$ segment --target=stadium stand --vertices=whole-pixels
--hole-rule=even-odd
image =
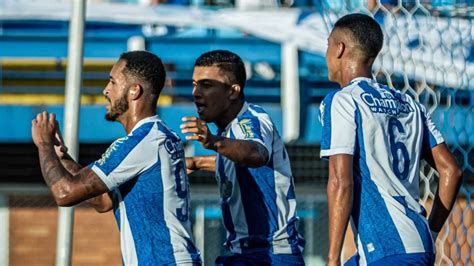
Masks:
[[[229,30],[223,30],[225,36],[218,30],[195,31],[191,29],[186,33],[180,33],[167,36],[151,36],[145,38],[147,49],[161,56],[165,62],[168,72],[168,78],[163,95],[160,99],[160,112],[173,128],[178,128],[180,122],[175,119],[168,119],[166,115],[187,114],[194,113],[191,92],[191,80],[193,63],[196,56],[203,52],[217,47],[233,51],[241,55],[251,68],[252,74],[245,90],[247,100],[263,105],[273,113],[273,118],[282,133],[282,127],[280,101],[281,97],[280,80],[281,49],[279,44],[260,39],[235,31],[229,36]],[[1,25],[0,60],[0,109],[5,110],[2,114],[13,115],[15,121],[27,121],[38,110],[37,106],[49,106],[61,114],[64,91],[67,48],[67,21],[3,21]],[[126,42],[132,36],[143,35],[142,28],[136,25],[98,22],[87,22],[85,30],[85,38],[82,99],[80,138],[81,143],[105,143],[119,136],[121,132],[118,127],[114,130],[102,130],[103,134],[95,134],[98,128],[103,129],[108,125],[101,122],[104,100],[101,93],[108,78],[108,72],[116,56],[127,49]],[[299,56],[300,66],[301,119],[300,136],[298,143],[319,145],[321,127],[318,121],[318,112],[319,104],[325,95],[331,91],[337,89],[336,85],[326,80],[325,60],[322,56],[302,51]],[[438,88],[441,92],[441,104],[454,97],[456,103],[466,113],[474,101],[474,90],[455,90],[447,88]],[[0,130],[0,142],[30,142],[28,125],[24,125],[14,136],[8,131]],[[255,66],[263,61],[276,74],[270,78],[258,73]],[[448,115],[451,109],[438,108],[433,115],[438,125]],[[393,76],[391,82],[398,87],[415,86],[414,82],[405,85],[403,77]],[[466,144],[473,138],[472,130],[460,135],[459,144]],[[432,99],[429,93],[420,94],[420,100],[427,105]],[[453,142],[456,134],[448,134],[448,141]],[[205,152],[196,145],[197,152]]]

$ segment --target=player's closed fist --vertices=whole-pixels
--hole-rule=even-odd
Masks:
[[[57,123],[56,118],[54,113],[49,114],[45,111],[37,114],[36,118],[32,120],[32,135],[33,141],[37,147],[44,145],[53,145],[56,140],[55,136],[57,129]]]

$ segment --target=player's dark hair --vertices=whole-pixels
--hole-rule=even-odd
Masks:
[[[199,56],[196,60],[194,66],[197,67],[206,67],[215,66],[219,68],[224,74],[228,80],[232,84],[238,84],[241,88],[240,94],[240,98],[244,99],[244,88],[246,80],[246,73],[244,64],[241,58],[236,54],[226,50],[214,50],[205,53]]]
[[[343,28],[349,30],[351,33],[351,37],[360,48],[361,51],[367,59],[374,58],[378,55],[383,45],[383,33],[381,28],[379,24],[371,17],[367,15],[363,14],[356,13],[352,14],[346,15],[341,18],[335,23],[334,28]]]
[[[120,60],[125,60],[126,64],[123,73],[127,76],[137,79],[138,82],[142,82],[147,87],[149,87],[152,98],[152,103],[156,109],[156,104],[160,94],[164,86],[165,81],[166,77],[166,71],[161,59],[156,55],[146,51],[131,51],[123,53],[120,57]]]

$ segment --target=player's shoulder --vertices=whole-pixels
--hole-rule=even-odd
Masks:
[[[249,111],[255,114],[267,114],[267,113],[264,109],[264,108],[258,105],[252,103],[248,103],[247,102]]]
[[[160,138],[171,139],[174,141],[180,141],[180,139],[177,133],[166,124],[163,120],[159,119],[157,119],[156,122],[156,127],[158,134]]]
[[[262,107],[258,105],[251,103],[247,103],[247,101],[244,105],[244,112],[241,113],[242,117],[243,116],[264,117],[269,115],[268,114],[267,111]]]
[[[162,120],[157,116],[153,116],[144,119],[138,123],[133,131],[128,135],[131,137],[141,139],[144,141],[146,140],[150,142],[159,141],[168,138],[170,138],[176,141],[180,140],[178,135]]]
[[[236,122],[246,119],[266,120],[270,120],[270,116],[269,115],[261,106],[254,104],[245,102],[242,110],[238,116],[237,117]]]
[[[137,123],[132,130],[126,137],[119,139],[115,141],[121,142],[125,141],[129,143],[137,143],[145,140],[146,138],[154,128],[155,127],[154,122],[151,118],[145,118]]]
[[[343,93],[341,94],[350,95],[354,98],[356,98],[362,94],[360,93],[378,93],[379,90],[385,86],[383,85],[378,83],[376,80],[367,78],[359,77],[361,78],[357,78],[350,82],[347,86],[342,89]]]
[[[232,122],[232,128],[235,129],[240,128],[242,132],[246,133],[246,138],[253,138],[251,134],[256,134],[260,136],[262,131],[269,132],[275,129],[274,123],[268,113],[260,106],[253,104],[245,102],[243,107],[241,111],[237,116]],[[235,135],[237,131],[233,131]]]
[[[337,106],[341,105],[346,106],[350,106],[354,105],[354,92],[357,88],[357,87],[351,84],[343,88],[335,90],[331,92],[326,95],[322,102],[323,106]]]

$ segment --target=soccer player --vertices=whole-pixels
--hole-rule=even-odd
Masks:
[[[227,231],[226,247],[234,255],[226,257],[224,256],[216,258],[215,265],[305,265],[302,256],[304,240],[297,232],[296,202],[292,175],[288,156],[281,138],[268,114],[261,107],[246,102],[244,96],[246,76],[244,65],[240,57],[232,52],[221,50],[215,50],[203,54],[196,60],[193,75],[193,95],[199,117],[184,117],[181,127],[183,134],[191,133],[185,139],[199,141],[203,147],[217,152],[217,156],[199,156],[186,159],[188,171],[203,170],[215,172],[220,190],[221,205],[224,225]],[[217,125],[218,131],[217,135],[212,134],[206,124],[211,122]]]
[[[100,212],[106,212],[113,209],[120,231],[122,257],[124,265],[201,265],[200,255],[192,241],[189,214],[188,178],[186,172],[183,146],[180,139],[156,114],[157,100],[164,85],[166,73],[160,58],[151,53],[143,51],[135,51],[122,54],[110,72],[110,79],[103,92],[108,101],[106,119],[110,121],[119,121],[123,126],[127,135],[114,141],[100,159],[82,169],[63,149],[55,151],[54,143],[60,138],[57,121],[54,114],[39,113],[32,123],[32,134],[34,142],[38,148],[41,167],[44,179],[51,191],[57,204],[61,206],[71,206],[87,200]]]
[[[328,69],[329,80],[339,83],[342,89],[326,95],[321,106],[321,119],[323,126],[321,149],[321,157],[329,159],[329,178],[327,187],[329,218],[329,240],[328,265],[340,265],[341,250],[348,222],[350,218],[357,245],[357,254],[347,264],[352,265],[432,265],[435,259],[433,242],[430,230],[436,234],[440,231],[455,201],[462,179],[462,173],[440,134],[423,106],[407,95],[376,82],[372,77],[371,71],[372,65],[383,44],[383,33],[376,21],[367,15],[351,14],[337,20],[329,37],[326,58]],[[420,159],[424,159],[439,172],[439,183],[429,220],[426,219],[426,212],[419,203]]]

